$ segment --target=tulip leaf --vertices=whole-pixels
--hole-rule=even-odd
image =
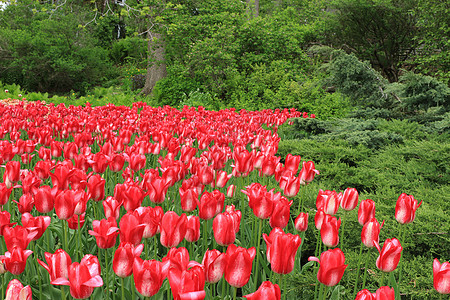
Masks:
[[[302,273],[307,270],[313,266],[315,262],[314,261],[310,261],[308,262],[302,266],[301,273]]]
[[[395,276],[393,272],[390,272],[389,283],[394,289],[395,293],[395,299],[400,299],[400,292],[399,287],[395,278]]]
[[[330,300],[338,300],[340,296],[341,290],[345,289],[344,288],[344,287],[340,285],[336,285],[338,286],[335,286],[333,290],[331,295]]]

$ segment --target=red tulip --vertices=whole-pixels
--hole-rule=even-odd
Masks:
[[[310,214],[301,212],[295,220],[294,222],[294,226],[296,230],[300,232],[304,232],[307,230],[308,226],[308,221],[309,215]]]
[[[395,300],[395,292],[394,288],[391,288],[387,286],[383,286],[379,288],[378,288],[375,294],[374,295],[374,300]]]
[[[190,161],[192,157],[196,154],[197,150],[197,149],[188,145],[184,145],[181,147],[181,151],[180,158],[179,160],[186,164]]]
[[[226,196],[229,198],[233,198],[235,194],[236,186],[234,185],[230,185],[229,187],[228,185]]]
[[[286,197],[281,196],[281,193],[276,193],[280,195],[279,196],[273,198],[273,202],[274,204],[272,213],[269,219],[269,223],[272,228],[278,227],[281,228],[285,228],[289,222],[290,218],[290,208],[293,202],[293,200],[289,201]]]
[[[306,162],[303,162],[302,168],[299,174],[299,179],[300,177],[301,184],[306,184],[310,182],[314,179],[315,175],[319,175],[320,174],[318,170],[315,169],[315,167],[314,162],[310,161]]]
[[[32,291],[30,286],[28,285],[24,287],[20,281],[16,279],[14,279],[9,282],[7,287],[6,289],[6,293],[5,300],[32,300]]]
[[[18,246],[14,246],[10,251],[5,252],[5,254],[1,256],[0,257],[1,262],[4,264],[6,270],[10,272],[10,273],[14,275],[18,275],[22,273],[25,269],[26,265],[26,261],[29,256],[34,252],[30,250],[25,250]]]
[[[126,213],[121,219],[119,223],[120,243],[129,243],[135,246],[139,244],[143,237],[143,233],[145,229],[145,224],[141,224],[137,216],[132,213]]]
[[[273,228],[270,235],[264,234],[263,233],[263,237],[266,243],[267,247],[267,257],[271,266],[273,272],[280,274],[287,274],[293,271],[294,266],[295,256],[299,247],[301,243],[301,239],[298,235],[286,234],[282,229],[278,228]]]
[[[322,208],[326,214],[333,215],[337,213],[341,201],[342,195],[342,193],[339,193],[339,194],[335,191],[326,190],[324,191],[320,189],[316,201],[316,205],[317,209]]]
[[[95,174],[89,178],[87,184],[89,198],[92,199],[97,202],[104,199],[105,195],[105,186],[106,180],[102,178],[99,174]]]
[[[64,145],[63,150],[64,158],[69,159],[74,159],[74,158],[78,153],[78,147],[75,143],[71,142],[66,142]]]
[[[42,184],[42,180],[36,176],[34,172],[27,170],[26,170],[22,172],[21,177],[21,182],[23,193],[24,194],[29,194],[31,193],[38,188]]]
[[[224,273],[226,263],[226,259],[225,253],[222,253],[218,250],[214,249],[212,250],[207,250],[204,255],[202,262],[204,269],[206,281],[210,283],[217,283],[222,277]]]
[[[136,258],[140,256],[144,248],[143,244],[140,244],[135,247],[131,244],[127,243],[121,243],[115,252],[113,260],[113,269],[115,273],[118,277],[124,278],[130,276],[133,271],[133,264]]]
[[[341,219],[337,220],[337,218],[333,216],[329,215],[325,215],[320,231],[321,235],[322,242],[328,247],[335,247],[338,245],[339,241],[339,230],[341,223]]]
[[[224,188],[229,180],[232,176],[232,174],[227,174],[227,172],[222,170],[218,170],[216,173],[216,179],[215,186],[218,188]]]
[[[97,152],[99,153],[94,154],[92,158],[92,160],[88,160],[94,172],[97,173],[101,174],[105,172],[109,162],[107,157],[101,152]]]
[[[139,257],[136,257],[134,261],[133,268],[133,275],[135,286],[137,290],[142,296],[147,297],[151,297],[158,293],[160,289],[165,278],[162,271],[162,263],[158,261],[154,260],[143,260]]]
[[[383,245],[382,250],[377,242],[375,245],[380,254],[377,259],[376,264],[377,268],[384,272],[390,272],[396,269],[397,266],[401,257],[401,253],[403,249],[399,241],[395,238],[391,239],[387,239]]]
[[[130,179],[127,179],[124,184],[116,184],[114,191],[114,198],[121,202],[126,211],[131,211],[137,208],[142,204],[145,194],[143,190],[134,182]]]
[[[53,157],[57,158],[62,156],[63,147],[64,143],[62,142],[56,141],[52,141],[50,145],[51,155]]]
[[[368,290],[366,289],[362,289],[364,290],[359,291],[356,296],[355,300],[375,300],[375,298],[372,293]]]
[[[80,215],[75,214],[69,219],[67,220],[68,224],[68,227],[73,230],[76,230],[82,228],[85,222],[85,217],[86,213],[84,213]]]
[[[291,154],[289,154],[286,156],[285,163],[285,169],[293,172],[293,174],[297,174],[301,159],[301,156],[295,156]]]
[[[75,262],[70,265],[68,274],[68,278],[60,277],[56,279],[51,281],[51,284],[58,285],[66,285],[70,286],[70,292],[73,298],[78,299],[83,299],[87,298],[92,294],[95,287],[99,287],[103,285],[103,281],[100,276],[98,259],[94,256],[96,260],[96,266],[93,264],[91,258],[87,259],[87,256],[85,256],[80,263]]]
[[[114,217],[117,221],[121,213],[120,212],[121,202],[117,201],[114,197],[110,196],[108,196],[102,203],[104,210],[105,216],[108,220],[109,217]]]
[[[3,230],[3,234],[6,246],[8,250],[12,250],[15,247],[19,247],[23,249],[27,248],[30,242],[38,233],[38,229],[34,228],[30,231],[26,228],[19,225],[13,227],[5,227]]]
[[[244,248],[232,244],[228,246],[226,253],[226,264],[224,273],[225,279],[231,286],[236,287],[242,287],[248,283],[251,274],[253,261],[255,257],[256,253],[255,246],[248,249]]]
[[[51,155],[51,150],[42,146],[42,147],[39,148],[38,153],[39,158],[41,158],[43,160],[48,160],[52,158]]]
[[[397,221],[401,224],[407,224],[413,222],[415,218],[415,213],[417,209],[422,204],[422,200],[418,205],[417,202],[412,195],[407,195],[406,193],[402,193],[399,197],[396,204],[395,211],[395,217]]]
[[[214,237],[217,243],[222,246],[227,246],[234,243],[236,238],[236,233],[235,226],[236,226],[232,216],[226,213],[220,213],[214,218],[213,223],[213,229]],[[239,224],[237,224],[237,230],[239,230]]]
[[[366,199],[366,200],[361,201],[360,206],[358,212],[358,221],[360,225],[364,225],[366,223],[371,219],[375,217],[375,205],[374,201],[370,199]]]
[[[27,164],[31,162],[31,160],[34,155],[29,154],[25,153],[21,155],[21,160],[23,164]]]
[[[205,280],[205,276],[202,267],[198,266],[195,266],[188,270],[181,270],[174,268],[169,269],[168,277],[170,286],[175,300],[190,299],[196,300],[200,300],[205,298],[206,294],[204,290]]]
[[[69,182],[72,188],[72,189],[77,190],[85,190],[85,189],[87,185],[88,176],[87,176],[86,172],[78,168],[74,168],[74,169],[69,178]]]
[[[107,249],[112,247],[115,245],[118,232],[119,228],[117,227],[117,223],[115,217],[109,217],[108,219],[96,220],[92,221],[93,230],[89,230],[89,234],[95,236],[98,247],[102,249]]]
[[[433,262],[433,283],[434,287],[438,293],[443,294],[450,294],[450,264],[449,262],[445,262],[441,264],[438,259],[435,258]]]
[[[324,210],[323,212],[323,208],[319,208],[315,215],[314,222],[315,220],[315,227],[319,230],[321,230],[322,225],[325,218],[327,214],[325,214]]]
[[[58,278],[62,277],[68,279],[68,269],[72,262],[71,258],[68,253],[67,253],[62,249],[57,249],[54,254],[48,253],[50,252],[45,252],[45,258],[47,264],[37,258],[38,263],[49,273],[50,279],[52,281]]]
[[[55,196],[52,192],[52,189],[48,186],[41,186],[35,191],[34,202],[36,210],[41,213],[47,213],[54,209]]]
[[[264,281],[260,286],[256,292],[246,295],[242,296],[245,298],[249,300],[260,300],[264,299],[269,300],[277,300],[281,299],[281,292],[280,287],[276,284],[274,284],[269,281]]]
[[[11,187],[20,180],[20,162],[16,161],[8,161],[6,164],[5,172],[3,175],[3,180],[6,186],[9,188]]]
[[[19,213],[23,214],[24,213],[30,213],[32,210],[34,206],[34,200],[31,194],[24,194],[19,198],[19,202],[12,200],[12,201],[16,203],[18,207]]]
[[[141,154],[137,154],[133,153],[129,158],[129,163],[130,169],[131,169],[136,172],[144,168],[146,163],[146,159],[145,155]]]
[[[39,178],[43,180],[49,178],[50,174],[50,170],[52,166],[52,165],[51,161],[47,160],[41,160],[43,161],[38,161],[35,166],[34,170]]]
[[[361,236],[362,243],[367,247],[370,248],[375,247],[375,242],[379,244],[379,237],[380,231],[384,224],[384,222],[380,225],[376,218],[373,218],[365,224],[364,225],[362,229]]]
[[[274,204],[272,200],[273,197],[268,196],[267,188],[258,183],[252,183],[251,185],[246,187],[246,190],[242,190],[240,191],[247,195],[249,201],[249,205],[256,217],[260,219],[266,219],[270,217],[273,211]]]
[[[7,211],[0,211],[0,236],[4,235],[3,234],[4,228],[13,226],[18,223],[16,222],[12,223],[10,222],[11,216],[9,212]]]
[[[212,167],[202,163],[201,163],[197,165],[197,170],[196,174],[198,175],[200,181],[203,185],[207,185],[212,183],[214,179],[214,171]]]
[[[34,233],[32,232],[37,231],[37,233],[33,238],[33,240],[37,240],[42,237],[43,234],[51,222],[51,218],[48,216],[42,216],[34,217],[29,213],[23,213],[21,219],[23,227],[27,228],[27,229],[29,233]]]
[[[358,191],[354,188],[347,188],[344,192],[343,196],[342,197],[340,205],[342,209],[346,210],[344,211],[350,211],[357,207],[358,201]]]
[[[161,244],[165,247],[170,248],[175,247],[185,238],[187,222],[187,218],[185,214],[178,216],[174,211],[167,211],[164,215],[161,221],[161,234],[160,238]]]
[[[296,177],[292,175],[290,176],[283,176],[280,180],[280,186],[283,190],[283,194],[287,197],[293,197],[297,195],[299,191],[301,183],[300,178],[301,177]]]
[[[280,160],[280,158],[275,156],[266,156],[262,163],[261,170],[262,175],[269,177],[275,174],[276,167]]]
[[[4,183],[0,183],[0,206],[2,206],[6,204],[9,199],[10,196],[12,191],[13,187],[6,187],[8,186]]]
[[[195,242],[199,240],[200,236],[200,220],[198,216],[188,216],[187,219],[187,227],[185,237],[186,241],[191,242]]]
[[[125,162],[125,159],[123,155],[117,154],[113,154],[110,159],[108,164],[111,171],[114,172],[118,172],[122,170]]]
[[[184,182],[183,181],[182,187],[179,188],[179,191],[181,203],[181,207],[183,211],[188,212],[194,211],[197,208],[199,201],[198,199],[199,195],[196,188],[194,187],[183,187]]]
[[[199,204],[199,217],[204,220],[208,220],[214,218],[218,213],[222,212],[224,205],[225,195],[218,190],[214,190],[214,191],[210,193],[206,190],[201,196]]]
[[[87,172],[91,165],[90,164],[87,156],[83,154],[79,154],[74,156],[75,167],[80,170],[84,172]]]
[[[140,207],[135,210],[133,214],[138,218],[140,224],[144,224],[145,226],[143,234],[143,238],[151,238],[156,234],[160,232],[161,220],[164,214],[163,209],[159,206],[152,207],[148,206],[149,207]]]
[[[52,180],[53,186],[57,186],[59,190],[67,190],[69,186],[69,178],[72,172],[68,167],[62,164],[60,164],[55,167],[54,173],[49,173]]]
[[[319,270],[317,275],[318,281],[327,286],[334,286],[339,283],[343,275],[345,270],[348,265],[344,264],[345,260],[345,256],[341,249],[337,248],[325,251],[321,254],[320,259],[313,257],[308,258],[309,261],[317,261],[320,265]]]
[[[55,203],[55,211],[57,215],[60,220],[67,220],[71,218],[74,214],[75,210],[75,194],[73,190],[63,190],[56,196]]]
[[[253,152],[249,152],[249,151],[242,147],[237,147],[234,149],[233,156],[235,163],[234,169],[233,171],[238,173],[244,176],[253,170],[253,165],[254,156]]]

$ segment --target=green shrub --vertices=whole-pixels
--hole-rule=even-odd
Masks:
[[[425,110],[425,111],[431,107],[441,107],[447,111],[449,110],[450,104],[450,88],[445,84],[432,77],[419,74],[415,74],[412,72],[407,72],[402,76],[400,78],[400,82],[402,82],[403,86],[402,92],[403,104],[409,111],[421,110]]]
[[[138,67],[145,68],[147,67],[147,41],[139,37],[125,37],[127,38],[117,40],[113,43],[110,52],[110,56],[112,61],[116,64],[122,64],[126,63],[134,65]]]

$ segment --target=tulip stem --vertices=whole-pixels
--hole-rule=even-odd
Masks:
[[[223,276],[222,281],[222,295],[225,299],[225,287],[229,285],[227,284],[225,279]]]
[[[233,287],[233,300],[236,300],[237,292],[237,288],[235,287]]]
[[[255,276],[254,287],[255,291],[258,285],[258,276],[259,266],[260,248],[261,241],[262,225],[262,219],[259,219],[259,226],[257,240],[257,248],[256,257]]]
[[[67,220],[61,220],[63,227],[64,243],[64,249],[68,251],[69,251],[68,246],[68,233]]]
[[[125,299],[125,292],[124,287],[125,283],[124,282],[124,278],[121,278],[121,288],[122,298],[120,299]]]
[[[323,300],[321,299],[323,299],[323,293],[324,285],[320,283],[319,282],[320,288],[319,292],[318,296],[319,294],[319,299]]]
[[[383,286],[384,286],[384,281],[386,273],[387,272],[382,272],[381,282],[380,283],[380,287]]]
[[[64,290],[64,286],[61,286],[61,298],[62,300],[66,300],[65,291]]]
[[[405,248],[404,244],[405,236],[405,228],[406,224],[400,224],[400,231],[399,233],[400,243],[403,247],[404,250]],[[399,275],[398,284],[400,284],[402,277],[403,263],[400,256],[399,267]]]
[[[81,253],[80,249],[81,241],[81,226],[80,221],[81,215],[78,215],[77,223],[78,227],[77,238],[78,236],[77,243],[77,256],[80,260],[81,258]]]
[[[367,250],[367,257],[365,261],[364,273],[362,285],[362,289],[366,288],[365,287],[365,286],[367,275],[368,264],[370,256],[370,248],[368,252]]]
[[[361,259],[363,247],[363,243],[360,244],[360,249],[358,259],[357,272],[354,287],[353,295],[352,299],[354,299],[356,296],[356,294],[358,286],[359,277],[360,273]]]
[[[203,229],[203,242],[204,240],[203,247],[203,253],[205,253],[207,248],[207,239],[208,237],[207,232],[208,220],[204,220]]]
[[[104,271],[105,269],[105,276],[106,290],[106,295],[108,300],[109,296],[109,279],[108,262],[108,249],[104,249],[105,253],[105,266]]]
[[[344,252],[344,233],[345,225],[347,217],[347,213],[349,212],[345,211],[344,212],[344,213],[342,217],[342,226],[341,230],[340,245],[342,251]]]
[[[297,214],[296,215],[298,216],[302,210],[303,204],[303,200],[306,186],[302,187],[301,188],[300,194],[299,205],[297,210]]]

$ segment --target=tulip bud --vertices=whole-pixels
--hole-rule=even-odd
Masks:
[[[401,257],[401,253],[403,249],[398,239],[395,238],[391,239],[387,239],[383,245],[382,250],[377,242],[375,245],[380,254],[376,261],[377,268],[384,272],[390,272],[396,269],[397,266]]]
[[[450,294],[450,264],[449,262],[445,262],[441,264],[440,263],[438,259],[434,259],[433,264],[433,283],[434,287],[438,293],[443,294]]]
[[[300,232],[304,232],[307,230],[308,226],[308,219],[309,215],[310,214],[301,212],[295,220],[294,226],[296,230]]]

